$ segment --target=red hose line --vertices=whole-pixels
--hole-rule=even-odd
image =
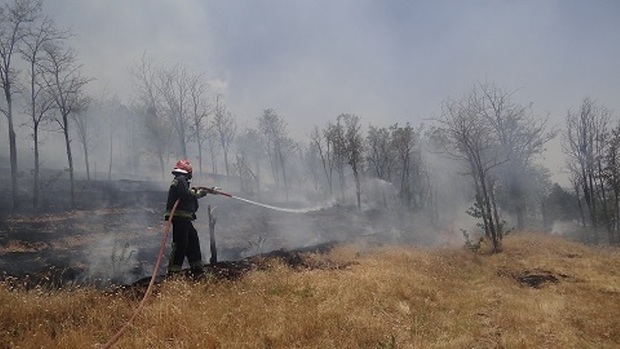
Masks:
[[[170,213],[169,219],[167,220],[164,228],[164,232],[157,260],[147,289],[139,305],[136,309],[131,317],[118,332],[105,343],[101,348],[104,349],[109,349],[118,341],[133,321],[142,310],[146,301],[152,290],[163,256],[167,239],[174,214],[179,203],[178,199],[174,204]]]

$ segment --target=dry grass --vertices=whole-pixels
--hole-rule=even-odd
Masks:
[[[343,269],[297,271],[274,261],[268,270],[254,271],[237,281],[199,281],[172,280],[159,285],[144,311],[117,344],[118,348],[620,348],[620,254],[618,250],[592,248],[555,237],[533,234],[521,234],[505,238],[504,252],[498,255],[475,254],[461,249],[429,249],[397,247],[363,250],[350,246],[338,248],[326,256],[311,256],[318,265],[324,260],[334,263],[356,262]],[[125,294],[106,294],[98,290],[84,289],[52,291],[11,289],[5,284],[0,290],[0,348],[96,348],[98,343],[105,343],[133,312],[140,299]],[[557,276],[558,281],[533,288],[518,282],[513,276],[538,271]]]

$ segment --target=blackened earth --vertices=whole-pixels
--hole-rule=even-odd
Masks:
[[[148,285],[160,249],[164,228],[163,214],[166,197],[165,184],[133,181],[90,181],[80,187],[76,209],[68,209],[68,192],[60,190],[53,195],[48,193],[45,209],[35,211],[31,209],[12,210],[5,201],[0,214],[0,278],[9,283],[26,287],[48,287],[57,288],[86,285],[106,288],[119,285]],[[194,225],[199,232],[205,265],[204,273],[198,277],[237,278],[249,270],[263,267],[269,259],[275,258],[295,268],[339,268],[343,265],[309,263],[305,256],[310,253],[325,253],[338,243],[363,240],[378,244],[407,241],[416,243],[412,235],[404,232],[412,230],[407,225],[408,220],[392,211],[360,210],[353,206],[332,205],[307,213],[290,213],[271,210],[221,196],[208,196],[200,201],[201,207]],[[217,248],[217,263],[210,263],[208,212],[209,207],[217,218],[215,237]],[[274,205],[298,208],[311,204],[292,201],[270,201],[266,195],[262,201]],[[170,247],[170,236],[165,243],[165,258],[158,275],[164,274]]]

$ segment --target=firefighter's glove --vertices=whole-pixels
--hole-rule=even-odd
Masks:
[[[207,195],[207,190],[206,190],[202,188],[192,188],[192,192],[197,198],[201,198]]]

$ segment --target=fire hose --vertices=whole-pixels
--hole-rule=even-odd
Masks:
[[[165,249],[167,239],[172,223],[172,218],[176,210],[179,203],[178,199],[173,206],[170,213],[170,218],[166,222],[164,229],[162,241],[156,263],[147,289],[141,301],[131,317],[118,332],[105,343],[102,347],[104,349],[109,349],[118,341],[137,316],[142,310],[147,299],[151,292],[156,279]]]

